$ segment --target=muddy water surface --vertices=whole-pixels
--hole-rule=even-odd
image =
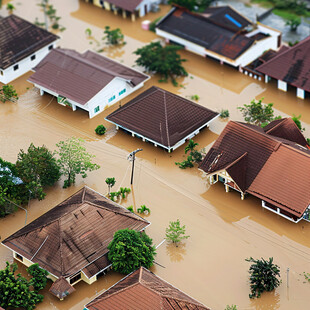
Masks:
[[[237,192],[226,193],[220,184],[209,187],[204,177],[198,169],[180,170],[173,164],[184,159],[183,146],[171,154],[122,132],[117,132],[114,126],[104,121],[104,117],[151,85],[156,85],[188,98],[196,94],[200,97],[198,103],[215,110],[229,109],[232,120],[243,120],[236,107],[248,103],[254,98],[264,97],[264,102],[274,102],[277,115],[302,115],[306,132],[310,134],[310,99],[303,101],[296,98],[293,92],[284,93],[276,89],[275,85],[258,82],[212,60],[182,51],[182,56],[188,60],[185,64],[190,76],[179,80],[180,87],[158,83],[158,77],[153,77],[144,88],[90,120],[87,113],[81,110],[74,112],[57,104],[55,98],[47,95],[42,97],[27,81],[28,73],[13,83],[21,94],[18,104],[0,104],[0,132],[1,158],[15,162],[19,148],[26,149],[31,142],[54,149],[57,142],[72,136],[85,138],[88,151],[96,155],[96,162],[101,165],[101,169],[91,173],[87,179],[78,178],[75,186],[65,190],[61,187],[61,182],[47,191],[45,201],[31,201],[28,210],[28,223],[53,207],[85,184],[102,193],[107,192],[105,178],[114,176],[117,181],[116,186],[130,186],[130,164],[126,159],[128,153],[137,148],[144,148],[137,157],[133,191],[121,204],[125,206],[133,205],[136,209],[143,203],[152,210],[148,218],[153,224],[146,230],[158,245],[164,238],[165,229],[170,221],[179,218],[182,224],[186,225],[190,238],[177,248],[164,242],[158,249],[156,260],[162,267],[156,264],[152,269],[156,274],[213,309],[224,309],[227,304],[237,304],[239,309],[306,309],[310,301],[310,287],[301,274],[310,271],[310,225],[304,222],[293,224],[261,208],[259,200],[249,196],[242,202]],[[54,4],[62,18],[60,23],[67,28],[62,34],[59,44],[63,47],[76,49],[82,52],[88,48],[96,50],[103,47],[104,53],[128,65],[134,65],[135,56],[131,54],[135,49],[156,38],[154,33],[142,31],[139,19],[135,23],[80,1],[72,0],[53,0]],[[247,272],[249,265],[244,259],[251,256],[256,258],[273,256],[277,264],[281,267],[283,283],[276,291],[253,301],[248,298],[249,289]],[[85,304],[120,279],[121,275],[111,272],[90,286],[84,283],[76,284],[77,292],[61,302],[46,292],[44,301],[37,309],[82,309]],[[91,28],[93,37],[99,42],[104,28],[108,23],[112,28],[120,27],[125,34],[126,45],[116,50],[91,42],[84,34],[86,28]],[[21,210],[0,221],[1,241],[24,225],[25,213]],[[227,123],[219,120],[194,138],[201,148],[210,146]],[[42,15],[34,0],[22,1],[11,1],[17,8],[16,13],[31,21]],[[0,268],[5,267],[5,261],[12,261],[11,251],[0,246]],[[103,137],[96,136],[94,130],[101,122],[109,129]],[[145,19],[154,19],[170,9],[163,6],[161,12],[148,15]],[[288,289],[286,281],[286,270],[290,268]],[[25,268],[20,265],[20,270],[25,273]],[[6,15],[5,9],[0,13]]]

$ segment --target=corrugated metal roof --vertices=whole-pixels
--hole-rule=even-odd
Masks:
[[[0,20],[0,68],[5,69],[17,62],[29,56],[40,49],[57,40],[59,37],[27,21],[15,15],[10,15]]]
[[[298,128],[292,120],[278,120],[273,122],[263,129],[256,126],[231,121],[227,125],[206,156],[200,166],[200,168],[209,174],[224,169],[228,169],[231,176],[243,192],[247,192],[257,196],[262,199],[269,200],[281,208],[294,216],[301,217],[310,203],[310,196],[309,192],[310,184],[306,176],[310,174],[310,150],[307,148],[298,144],[301,139],[301,132],[297,133]],[[241,165],[240,159],[244,159]],[[245,178],[245,185],[243,188],[244,180]],[[273,135],[273,130],[276,135]]]
[[[274,57],[265,63],[256,68],[257,71],[267,75],[278,80],[284,81],[291,85],[310,92],[310,36],[302,41],[284,51],[280,51],[277,56]]]
[[[102,261],[102,256],[108,253],[107,246],[112,241],[114,233],[118,230],[128,228],[140,231],[151,223],[138,216],[87,187],[86,186],[72,196],[37,219],[15,233],[3,241],[3,244],[35,263],[57,277],[68,277],[73,275],[85,267],[88,271],[88,275],[92,275],[94,265],[103,269],[110,263],[106,261],[106,266]],[[93,263],[98,260],[98,264]]]
[[[91,51],[87,51],[81,54],[73,50],[57,48],[51,51],[34,69],[36,71],[28,80],[33,83],[40,85],[80,104],[85,104],[99,92],[116,77],[122,78],[133,86],[137,85],[148,79],[148,76],[106,57],[97,54]]]
[[[196,130],[218,116],[218,113],[212,111],[200,105],[162,89],[153,86],[123,106],[106,117],[107,120],[112,122],[134,132],[165,146],[170,148]]]
[[[103,310],[107,309],[112,310],[145,310],[162,309],[166,310],[179,309],[207,310],[210,309],[184,293],[163,280],[143,267],[140,268],[121,280],[102,294],[86,305],[87,309],[92,310]]]

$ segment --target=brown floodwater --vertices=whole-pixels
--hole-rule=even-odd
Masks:
[[[0,156],[9,161],[15,162],[20,149],[26,149],[32,141],[36,145],[45,145],[54,151],[57,142],[72,136],[79,136],[86,140],[87,149],[96,156],[96,161],[102,168],[89,174],[87,179],[77,178],[77,184],[68,189],[62,189],[62,182],[48,189],[46,198],[42,201],[31,201],[28,207],[28,223],[58,204],[85,184],[98,191],[106,194],[107,188],[104,181],[106,177],[116,177],[116,186],[130,186],[130,164],[126,158],[129,152],[137,148],[144,148],[137,157],[132,193],[120,203],[125,206],[133,205],[135,209],[144,204],[152,210],[147,218],[153,223],[146,231],[153,239],[155,244],[159,244],[165,237],[165,229],[172,220],[180,219],[181,224],[185,224],[190,237],[177,248],[165,242],[157,250],[156,263],[151,269],[159,276],[213,309],[224,309],[227,304],[237,304],[239,309],[306,309],[310,301],[310,283],[306,283],[302,273],[310,271],[310,225],[305,222],[294,224],[262,208],[258,199],[248,196],[243,202],[237,192],[226,193],[223,186],[217,184],[211,187],[207,185],[206,179],[197,168],[181,170],[174,163],[185,159],[184,146],[170,154],[123,132],[117,132],[113,126],[105,121],[104,117],[153,84],[185,97],[200,96],[198,103],[215,110],[229,109],[231,120],[243,120],[236,107],[263,97],[265,102],[273,102],[277,115],[301,115],[306,134],[310,134],[310,100],[298,100],[292,90],[287,93],[277,90],[274,83],[264,84],[241,74],[231,68],[182,50],[181,55],[187,59],[185,66],[189,73],[188,77],[179,79],[180,87],[175,87],[168,83],[159,83],[157,75],[149,80],[145,87],[90,120],[87,113],[81,110],[73,111],[57,104],[54,97],[46,95],[42,97],[27,81],[30,72],[13,82],[20,95],[18,103],[0,104]],[[150,14],[134,23],[82,1],[72,0],[52,0],[61,18],[61,24],[68,29],[61,33],[60,46],[75,49],[81,52],[87,49],[103,49],[103,55],[108,55],[130,66],[134,65],[135,57],[132,52],[151,40],[158,39],[155,34],[141,29],[141,21],[145,19],[152,20],[168,11],[169,7],[161,5],[161,12]],[[249,300],[248,266],[245,257],[266,258],[272,257],[281,268],[282,285],[272,293],[264,293],[260,299]],[[48,293],[48,288],[44,291],[45,298],[37,309],[82,309],[85,304],[120,279],[121,275],[111,272],[91,285],[81,282],[74,287],[78,290],[63,301],[58,300]],[[0,220],[0,239],[4,239],[24,225],[25,213],[21,210]],[[101,41],[105,25],[122,28],[127,44],[115,49],[106,47]],[[38,17],[43,18],[36,0],[13,0],[17,14],[31,21]],[[201,148],[209,148],[227,122],[218,120],[194,138]],[[13,262],[11,251],[0,245],[0,268],[4,267],[6,261]],[[96,136],[94,130],[101,122],[109,129],[103,137]],[[93,38],[86,38],[85,28],[91,28]],[[19,263],[21,273],[26,274],[25,268]],[[286,271],[290,267],[288,288]],[[0,14],[6,15],[6,9],[1,9]]]

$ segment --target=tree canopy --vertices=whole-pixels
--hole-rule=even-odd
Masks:
[[[149,72],[153,72],[158,73],[161,77],[161,82],[167,82],[169,78],[175,86],[177,85],[176,78],[182,76],[187,76],[188,74],[182,64],[186,60],[181,58],[181,56],[176,52],[183,47],[174,45],[162,46],[160,42],[151,42],[151,43],[141,48],[139,48],[133,53],[139,56],[136,62],[139,65],[144,67]]]
[[[57,163],[56,159],[51,151],[50,151],[44,146],[40,147],[36,147],[31,143],[27,151],[21,150],[18,155],[18,159],[16,163],[16,167],[18,174],[24,182],[27,188],[31,192],[31,196],[40,200],[44,198],[46,194],[42,191],[45,186],[51,186],[55,184],[59,179],[61,175],[60,168]]]
[[[128,274],[133,271],[142,266],[149,268],[153,265],[154,257],[156,254],[155,248],[152,244],[152,239],[143,232],[141,233],[134,230],[124,229],[116,232],[112,241],[107,248],[109,249],[108,258],[111,261],[113,270],[124,274]]]
[[[101,38],[104,40],[106,40],[106,43],[110,45],[116,45],[125,44],[124,40],[124,36],[122,33],[120,28],[117,28],[112,30],[110,27],[111,26],[106,26],[104,31],[105,37]]]
[[[184,7],[191,11],[202,11],[207,7],[214,1],[212,0],[169,0],[169,4],[174,4],[179,6]]]
[[[59,164],[61,173],[67,178],[64,183],[64,188],[69,187],[70,185],[75,183],[76,175],[81,174],[83,178],[87,178],[87,172],[99,169],[101,167],[91,161],[95,156],[88,153],[83,145],[84,141],[83,139],[72,137],[65,141],[61,141],[56,145],[59,149],[55,152],[59,155],[58,164]]]
[[[178,218],[177,220],[173,222],[173,221],[169,223],[169,227],[167,228],[166,229],[166,237],[168,240],[169,241],[175,244],[179,243],[181,240],[189,238],[191,236],[185,235],[185,225],[183,226],[180,225],[180,222]]]
[[[8,84],[9,85],[3,85],[2,89],[1,87],[0,90],[0,100],[4,103],[11,100],[14,101],[14,100],[18,100],[18,95],[15,89],[12,85]]]

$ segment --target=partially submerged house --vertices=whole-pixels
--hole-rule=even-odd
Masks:
[[[0,17],[0,82],[6,84],[14,80],[29,71],[39,63],[55,46],[59,37],[13,14],[3,18]]]
[[[296,89],[296,96],[304,100],[306,94],[310,96],[310,36],[292,47],[285,46],[271,58],[256,68],[257,71],[265,76],[265,82],[268,83],[271,78],[277,80],[278,88],[279,90],[287,91],[288,84]]]
[[[112,267],[107,257],[108,251],[107,247],[112,240],[116,231],[127,228],[141,231],[151,224],[148,221],[132,213],[125,208],[85,186],[73,195],[26,226],[4,240],[2,244],[13,251],[14,258],[27,266],[36,263],[49,272],[49,276],[54,282],[50,289],[51,293],[61,299],[74,291],[73,285],[82,280],[89,284],[95,282],[99,276],[103,275]]]
[[[57,48],[51,51],[34,69],[35,73],[27,80],[31,82],[40,90],[41,96],[45,92],[56,97],[59,104],[71,107],[74,112],[78,108],[88,111],[90,119],[100,113],[107,107],[123,99],[131,93],[143,86],[145,81],[149,79],[149,76],[115,61],[91,51],[87,51],[81,54],[73,50]]]
[[[138,17],[142,17],[150,11],[151,11],[153,6],[154,6],[160,2],[160,0],[104,0],[86,0],[86,2],[90,2],[97,6],[109,11],[113,11],[115,15],[116,14],[121,14],[125,18],[130,16],[133,21]]]
[[[142,138],[143,141],[148,141],[169,151],[172,151],[183,144],[189,139],[198,134],[203,128],[208,127],[211,122],[220,115],[219,114],[191,101],[169,92],[158,87],[153,86],[142,93],[106,117],[106,120],[116,125],[117,129],[121,128],[135,136]]]
[[[240,69],[250,63],[268,49],[277,49],[281,43],[281,32],[259,23],[255,24],[237,12],[229,6],[207,8],[205,12],[201,13],[194,13],[180,7],[175,7],[164,17],[156,24],[156,34],[166,39],[166,41],[183,46],[185,49],[205,57],[209,57],[217,60],[222,64],[224,63]]]
[[[167,310],[180,309],[203,310],[210,310],[210,309],[186,294],[160,278],[144,267],[141,267],[125,277],[86,305],[84,310],[103,310],[107,309],[112,310],[140,310],[163,309]]]
[[[310,149],[304,137],[292,119],[288,118],[274,121],[264,128],[244,123],[231,121],[227,125],[205,157],[199,168],[207,174],[211,185],[217,182],[223,182],[227,193],[230,189],[240,192],[242,200],[247,193],[261,199],[263,207],[296,223],[302,219],[309,220],[310,210],[310,166]]]

